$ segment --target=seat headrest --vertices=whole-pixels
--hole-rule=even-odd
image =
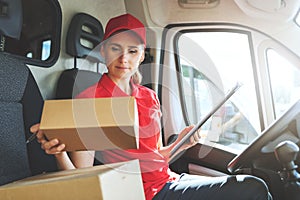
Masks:
[[[22,4],[21,0],[0,0],[0,35],[7,36],[13,38],[19,39],[21,34],[22,27],[23,21],[23,15]]]
[[[66,44],[66,50],[69,55],[79,58],[87,58],[95,62],[103,62],[103,59],[100,54],[100,50],[95,50],[99,45],[102,40],[104,34],[102,25],[97,19],[92,16],[85,13],[77,13],[72,19],[67,33]]]

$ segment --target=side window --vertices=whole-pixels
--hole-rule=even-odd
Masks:
[[[300,98],[300,83],[298,80],[300,76],[300,69],[291,63],[285,58],[272,49],[267,49],[267,59],[269,74],[270,86],[271,84],[272,97],[275,115],[276,118],[280,116],[284,112],[294,103]]]
[[[241,151],[255,138],[260,131],[260,127],[254,79],[249,41],[250,34],[242,32],[235,32],[211,31],[204,32],[186,32],[181,34],[178,38],[178,55],[181,77],[182,77],[181,86],[181,94],[183,94],[183,101],[185,105],[185,113],[188,123],[194,124],[209,112],[215,104],[219,102],[226,92],[232,88],[236,82],[242,81],[243,86],[211,119],[201,130],[202,136],[206,142],[214,142],[228,147],[232,147],[233,150]]]
[[[8,52],[15,55],[19,57],[29,64],[33,64],[38,66],[49,67],[53,65],[56,61],[59,55],[60,46],[61,24],[62,19],[60,6],[57,0],[22,0],[23,14],[23,22],[21,35],[19,40],[7,37],[5,40],[5,47],[4,51]]]

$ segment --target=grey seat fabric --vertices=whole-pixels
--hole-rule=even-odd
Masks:
[[[43,104],[43,100],[38,87],[28,67],[19,59],[8,53],[5,53],[5,40],[1,40],[0,63],[0,185],[4,184],[30,176],[44,172],[57,170],[56,163],[54,157],[44,153],[39,144],[35,141],[27,145],[25,141],[31,134],[29,128],[34,124],[39,122],[41,115]],[[17,27],[13,28],[12,26],[22,26],[22,11],[21,0],[7,0],[2,2],[10,12],[8,17],[4,14],[0,15],[0,35],[3,39],[7,36],[18,38],[20,35],[21,28]]]
[[[57,170],[55,161],[53,156],[46,155],[37,142],[35,141],[26,145],[25,141],[31,134],[29,130],[31,125],[39,122],[43,104],[43,100],[36,83],[30,71],[26,65],[11,55],[1,52],[0,55],[0,81],[1,85],[0,90],[0,145],[0,185],[26,177],[44,172]]]
[[[26,77],[28,77],[28,70],[25,68],[18,68],[19,64],[17,60],[12,59],[7,55],[3,53],[0,53],[0,83],[1,81],[0,94],[0,139],[1,143],[0,152],[1,157],[0,162],[0,184],[2,184],[31,175],[27,153],[27,148],[25,142],[24,126],[23,119],[21,99],[25,89],[25,85],[18,84],[24,81],[26,84]],[[12,74],[17,74],[15,78],[19,81],[12,80]]]

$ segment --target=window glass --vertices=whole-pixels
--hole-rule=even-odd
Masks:
[[[294,103],[300,98],[300,84],[299,80],[300,74],[300,69],[295,66],[282,56],[272,49],[267,49],[267,57],[271,88],[272,92],[273,104],[275,112],[275,117],[278,118],[284,112]]]
[[[42,55],[41,60],[43,60],[43,61],[48,59],[50,57],[51,47],[51,40],[46,40],[42,42]]]
[[[238,82],[242,82],[243,86],[201,129],[202,137],[205,142],[216,144],[222,148],[229,148],[237,153],[243,150],[257,136],[260,131],[260,126],[252,66],[251,55],[249,45],[249,36],[245,33],[223,32],[216,32],[211,31],[207,32],[190,32],[184,33],[179,37],[178,44],[178,49],[181,77],[182,75],[181,88],[185,105],[187,118],[191,124],[195,124],[212,109],[231,88]]]
[[[58,57],[60,48],[61,22],[62,19],[61,14],[61,10],[59,4],[57,0],[22,0],[23,14],[23,22],[21,34],[20,39],[15,39],[7,37],[5,41],[5,47],[4,51],[8,52],[19,57],[29,64],[35,64],[33,65],[48,67],[53,65],[56,61]]]

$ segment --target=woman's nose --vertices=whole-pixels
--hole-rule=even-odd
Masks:
[[[126,52],[122,52],[119,57],[120,58],[118,58],[120,62],[127,62],[128,60],[128,54]]]

